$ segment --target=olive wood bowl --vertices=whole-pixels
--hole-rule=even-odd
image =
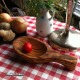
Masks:
[[[24,36],[16,38],[13,42],[13,47],[16,52],[16,54],[20,55],[20,56],[26,60],[31,63],[41,63],[56,62],[62,64],[66,69],[70,70],[74,70],[76,66],[77,62],[77,58],[72,56],[58,53],[53,51],[51,47],[50,48],[48,44],[41,41],[39,39],[27,36]],[[24,52],[23,47],[23,46],[25,42],[30,42],[32,45],[32,51],[29,53]]]

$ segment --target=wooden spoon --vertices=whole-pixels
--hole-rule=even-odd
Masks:
[[[56,62],[61,64],[65,66],[63,67],[65,67],[69,70],[74,70],[76,66],[77,62],[77,58],[74,57],[69,55],[62,54],[55,52],[53,52],[51,47],[49,47],[47,43],[46,45],[45,43],[41,41],[36,38],[25,36],[21,36],[23,37],[20,37],[14,40],[13,43],[13,47],[14,49],[17,53],[18,54],[26,60],[31,63],[43,63],[52,62]],[[23,46],[25,42],[30,42],[32,44],[32,48],[33,48],[31,52],[29,53],[25,53],[23,50]]]

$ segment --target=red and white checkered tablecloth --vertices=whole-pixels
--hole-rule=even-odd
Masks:
[[[13,51],[13,46],[10,44],[4,44],[0,45],[0,80],[80,80],[80,50],[71,51],[73,50],[66,51],[61,49],[58,49],[54,47],[53,50],[54,51],[60,52],[60,53],[64,54],[73,55],[77,57],[78,59],[76,69],[73,71],[69,71],[65,70],[63,66],[59,64],[54,62],[50,63],[42,64],[30,64],[23,60],[22,58],[18,57],[19,56],[14,54],[16,54],[14,50]],[[34,17],[24,16],[23,18],[28,22],[27,33],[28,36],[36,36],[37,34],[36,30],[35,26],[36,28],[35,22],[36,24],[36,18]],[[54,30],[58,29],[63,28],[65,27],[65,23],[62,23],[58,21],[53,21],[54,26]],[[43,38],[39,37],[39,39],[47,42],[48,40],[47,38]],[[75,30],[75,29],[71,27],[71,29]]]

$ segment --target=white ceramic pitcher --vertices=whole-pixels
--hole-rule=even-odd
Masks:
[[[53,32],[53,17],[50,15],[49,10],[45,9],[43,9],[39,12],[41,12],[39,17],[36,19],[36,29],[39,35],[43,37],[45,37],[49,35],[49,34]]]

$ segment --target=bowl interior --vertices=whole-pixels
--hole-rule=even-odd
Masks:
[[[23,55],[27,57],[33,57],[31,58],[36,57],[37,57],[43,54],[47,51],[47,47],[46,46],[43,42],[35,38],[30,37],[26,36],[22,36],[24,37],[20,37],[14,40],[13,43],[14,50],[19,54],[23,56]],[[24,52],[23,50],[23,46],[25,42],[30,42],[32,45],[32,51],[29,53]]]

